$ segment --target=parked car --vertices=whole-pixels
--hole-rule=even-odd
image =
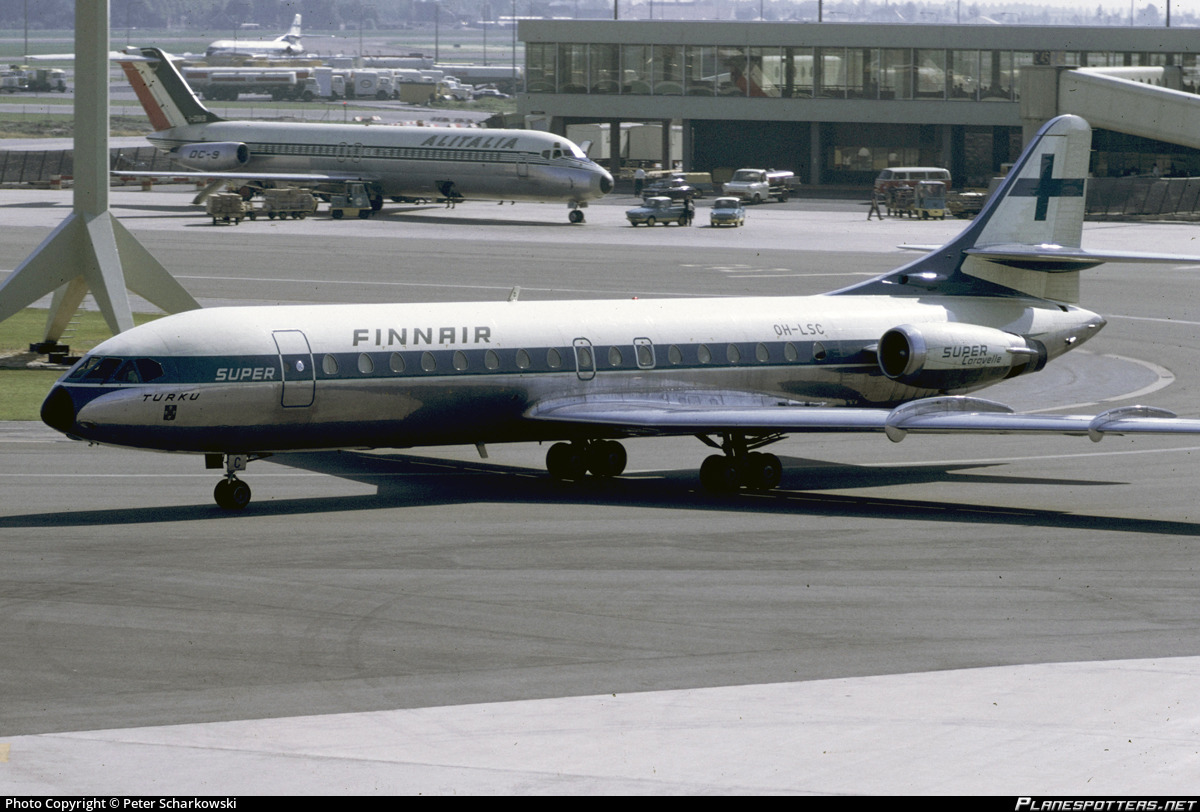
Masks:
[[[736,227],[744,225],[745,219],[745,207],[739,197],[726,196],[715,199],[710,210],[710,225],[714,227],[730,225]]]
[[[685,178],[677,176],[659,179],[643,188],[643,198],[658,196],[665,196],[675,200],[695,199],[703,197],[702,191],[688,182]]]
[[[688,209],[685,201],[675,201],[665,196],[656,196],[645,199],[642,205],[627,211],[627,216],[632,226],[636,226],[643,223],[649,226],[653,226],[659,223],[667,225],[673,222],[679,225],[688,225]]]

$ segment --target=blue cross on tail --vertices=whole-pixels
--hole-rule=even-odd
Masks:
[[[1017,197],[1030,196],[1038,198],[1035,213],[1035,221],[1046,221],[1049,198],[1054,197],[1081,197],[1084,193],[1085,180],[1081,178],[1052,178],[1055,155],[1042,155],[1039,179],[1018,179],[1010,194]]]

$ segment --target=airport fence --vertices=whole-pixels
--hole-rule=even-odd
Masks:
[[[0,185],[50,185],[58,179],[71,179],[74,173],[74,161],[73,150],[14,150],[0,152]],[[110,169],[116,172],[127,171],[184,171],[177,162],[151,146],[127,148],[115,148],[110,150]],[[114,178],[114,183],[120,183],[119,178]]]
[[[1121,177],[1117,178],[1093,178],[1088,181],[1087,214],[1092,219],[1135,217],[1151,217],[1175,219],[1200,219],[1200,178]]]

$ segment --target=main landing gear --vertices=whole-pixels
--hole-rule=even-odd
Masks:
[[[225,467],[226,477],[219,481],[214,490],[214,498],[218,506],[225,510],[236,511],[245,509],[251,500],[251,490],[248,484],[238,479],[237,472],[244,471],[249,461],[260,457],[243,454],[205,454],[206,467],[210,469]]]
[[[782,478],[782,464],[776,455],[755,450],[782,439],[782,435],[749,436],[739,433],[722,434],[719,442],[708,435],[696,435],[703,443],[724,452],[706,457],[700,469],[700,481],[704,490],[713,494],[729,494],[743,488],[754,491],[767,491],[778,487]],[[628,459],[625,450],[619,442],[611,440],[578,440],[553,444],[546,455],[547,470],[553,478],[563,481],[578,481],[589,474],[601,478],[618,477],[624,470]]]
[[[553,478],[566,481],[582,479],[589,472],[599,478],[610,478],[618,476],[625,470],[627,456],[624,447],[618,442],[611,440],[577,441],[555,443],[549,450],[546,457],[547,470]]]
[[[753,450],[780,440],[782,435],[771,435],[750,437],[740,433],[725,433],[719,443],[706,435],[696,436],[708,446],[724,451],[723,455],[712,455],[706,458],[700,467],[700,479],[702,487],[708,492],[716,494],[732,493],[741,488],[754,491],[772,490],[780,484],[782,477],[782,464],[776,455]]]

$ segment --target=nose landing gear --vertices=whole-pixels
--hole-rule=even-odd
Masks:
[[[227,478],[219,481],[214,490],[214,498],[218,506],[226,510],[242,510],[248,505],[251,499],[251,489],[246,483],[236,478],[235,474],[230,474]]]
[[[235,511],[245,509],[251,500],[251,490],[248,484],[238,479],[237,473],[245,470],[249,461],[260,457],[243,454],[205,454],[206,467],[210,469],[225,467],[226,477],[219,481],[214,489],[214,497],[216,504],[224,510]]]

